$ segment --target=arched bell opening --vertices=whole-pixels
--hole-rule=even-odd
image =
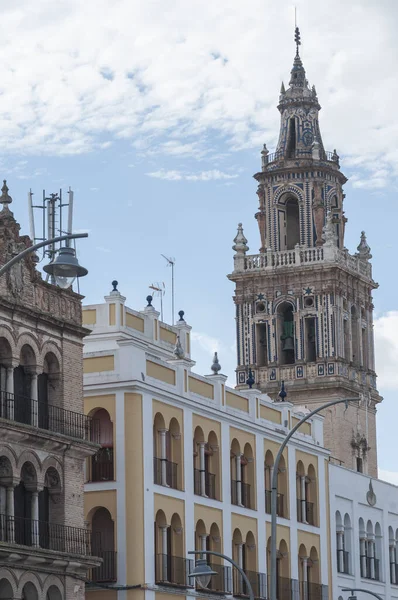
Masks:
[[[289,302],[285,302],[279,306],[277,315],[279,338],[279,363],[282,365],[295,364],[295,335],[293,305]]]

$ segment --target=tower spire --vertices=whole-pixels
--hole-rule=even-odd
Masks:
[[[301,36],[300,31],[297,25],[295,27],[295,33],[294,37],[296,45],[296,57],[299,57],[299,47],[301,44]]]

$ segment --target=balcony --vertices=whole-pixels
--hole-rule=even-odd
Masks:
[[[178,489],[177,480],[177,471],[178,465],[166,459],[156,458],[155,456],[154,461],[154,483],[159,485],[163,485],[174,489]]]
[[[255,598],[267,598],[267,579],[265,574],[247,570],[245,569],[244,571],[251,585]],[[233,596],[249,596],[247,585],[238,571],[234,569],[233,586]]]
[[[277,600],[292,600],[292,598],[296,597],[297,587],[297,581],[289,578],[283,577],[277,577],[276,586],[276,596]],[[270,576],[268,576],[268,591],[271,587]]]
[[[98,443],[99,439],[99,425],[98,421],[89,416],[60,408],[47,403],[34,400],[30,398],[1,391],[0,394],[0,417],[7,420],[32,426],[55,433],[90,442]]]
[[[216,499],[215,488],[215,475],[205,470],[205,495],[209,498]],[[197,495],[202,495],[201,490],[201,471],[198,469],[194,469],[194,493]]]
[[[188,575],[193,569],[193,560],[164,554],[157,554],[155,557],[155,583],[165,585],[185,587],[193,587],[193,582],[189,581]]]
[[[205,588],[200,587],[197,583],[196,589],[201,592],[207,592],[230,595],[232,594],[232,571],[231,567],[212,563],[208,563],[211,570],[217,574],[212,576],[211,577],[209,585]]]
[[[299,522],[306,523],[310,525],[315,525],[315,518],[314,503],[297,499],[297,519]]]
[[[321,584],[309,582],[300,582],[300,600],[323,600],[323,585]]]
[[[17,544],[23,546],[45,549],[63,553],[88,556],[91,554],[91,531],[87,529],[55,524],[43,521],[38,521],[20,517],[10,517],[0,513],[0,542],[6,542],[11,545]]]
[[[364,556],[360,556],[361,572],[361,577],[367,579],[371,580],[380,581],[380,560],[372,557]]]
[[[114,551],[99,551],[95,553],[98,557],[102,558],[103,562],[99,567],[90,570],[89,574],[89,578],[91,583],[113,583],[117,581],[117,553]]]
[[[239,482],[235,480],[231,480],[231,503],[235,505],[241,505],[247,508],[252,508],[251,504],[250,485],[243,482]],[[241,501],[239,504],[238,491],[238,485],[240,486],[241,494]]]
[[[311,149],[307,150],[297,150],[293,152],[286,157],[283,152],[277,152],[271,153],[265,156],[265,162],[266,160],[265,169],[269,164],[283,160],[289,160],[302,159],[313,160],[313,155]],[[323,161],[332,162],[339,166],[339,156],[334,152],[329,151],[325,151],[321,149],[320,154],[320,160]]]
[[[348,574],[350,573],[349,568],[349,554],[348,552],[343,550],[344,549],[338,549],[337,552],[337,569],[339,573]]]
[[[101,448],[95,455],[91,457],[91,473],[90,471],[88,482],[114,481],[114,463],[113,448]]]
[[[277,515],[280,517],[284,517],[284,495],[278,493],[277,496]],[[267,514],[271,514],[271,491],[269,490],[265,490],[265,511]]]

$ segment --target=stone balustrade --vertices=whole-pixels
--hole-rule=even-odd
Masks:
[[[309,265],[325,263],[336,263],[345,267],[349,270],[371,279],[372,275],[371,264],[355,255],[350,255],[346,249],[342,250],[335,247],[319,247],[305,248],[297,246],[292,250],[275,251],[269,250],[261,254],[245,256],[243,261],[235,262],[235,272],[244,271],[260,271],[264,269],[270,269],[288,267],[294,265]]]

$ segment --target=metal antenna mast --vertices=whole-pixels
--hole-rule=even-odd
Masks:
[[[160,296],[161,314],[161,320],[163,323],[163,297],[165,293],[165,286],[164,282],[160,282],[162,283],[150,284],[149,289],[153,290],[153,292]]]
[[[174,274],[175,258],[167,257],[165,255],[161,254],[162,257],[166,260],[168,264],[166,265],[171,267],[172,279],[171,283],[172,303],[172,325],[174,325]]]

